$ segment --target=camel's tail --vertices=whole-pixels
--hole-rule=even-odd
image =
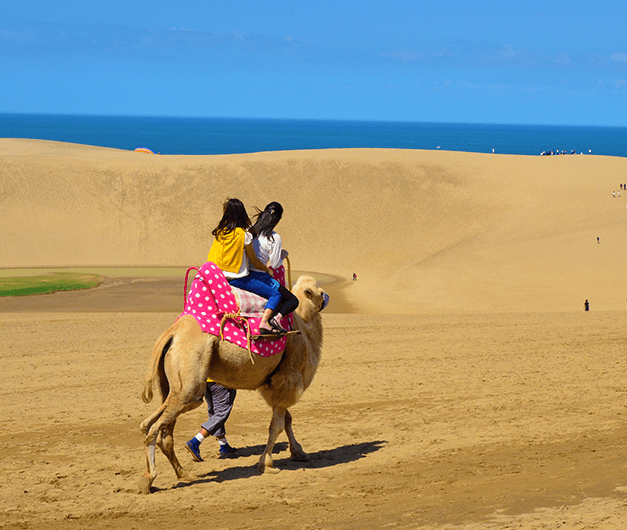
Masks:
[[[170,328],[159,338],[153,350],[149,366],[144,384],[144,389],[142,393],[142,398],[145,403],[151,402],[153,397],[153,387],[156,380],[160,390],[162,401],[166,398],[169,392],[169,384],[165,375],[163,367],[163,360],[165,355],[171,346],[174,336],[172,328]]]

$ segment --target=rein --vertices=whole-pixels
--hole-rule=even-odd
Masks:
[[[254,360],[251,349],[251,338],[250,327],[247,319],[239,313],[225,313],[222,318],[220,326],[220,333],[219,337],[222,342],[224,340],[223,331],[224,326],[228,319],[233,319],[239,325],[246,330],[247,342],[247,348],[251,362],[254,366]]]
[[[287,262],[288,282],[288,288],[291,292],[293,285],[292,286],[291,268],[291,263],[289,259],[289,256],[286,256],[285,259],[286,263]]]

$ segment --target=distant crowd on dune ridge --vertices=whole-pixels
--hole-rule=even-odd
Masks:
[[[571,150],[569,154],[566,150],[546,150],[548,151],[543,151],[541,152],[541,156],[561,155],[572,154],[577,154],[576,150]],[[579,154],[584,155],[583,151],[579,153]],[[588,154],[591,154],[591,149],[590,149]]]

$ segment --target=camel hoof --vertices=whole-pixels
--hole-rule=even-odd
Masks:
[[[280,473],[281,470],[276,468],[272,466],[267,466],[261,463],[259,463],[257,467],[257,470],[258,474],[276,474]]]
[[[178,477],[178,481],[186,483],[191,482],[198,480],[197,476],[191,473],[187,472],[185,472],[185,473]]]
[[[310,458],[308,454],[303,451],[292,453],[290,457],[292,461],[301,462],[306,462],[310,460]]]
[[[141,476],[139,483],[139,493],[146,494],[150,494],[151,492],[152,479],[148,476],[144,475]]]

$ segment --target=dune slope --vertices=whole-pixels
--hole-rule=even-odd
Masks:
[[[627,159],[590,156],[530,157],[429,151],[359,149],[282,152],[216,156],[160,156],[95,147],[34,140],[0,139],[0,267],[85,266],[186,266],[204,263],[212,239],[210,232],[220,218],[223,199],[236,196],[244,201],[251,215],[271,200],[281,201],[286,211],[279,228],[296,269],[329,273],[349,279],[355,271],[358,282],[347,282],[346,295],[359,312],[415,313],[452,311],[579,310],[587,297],[593,310],[626,308],[627,292],[622,286],[626,258],[627,190],[619,197],[611,196],[627,178]]]

